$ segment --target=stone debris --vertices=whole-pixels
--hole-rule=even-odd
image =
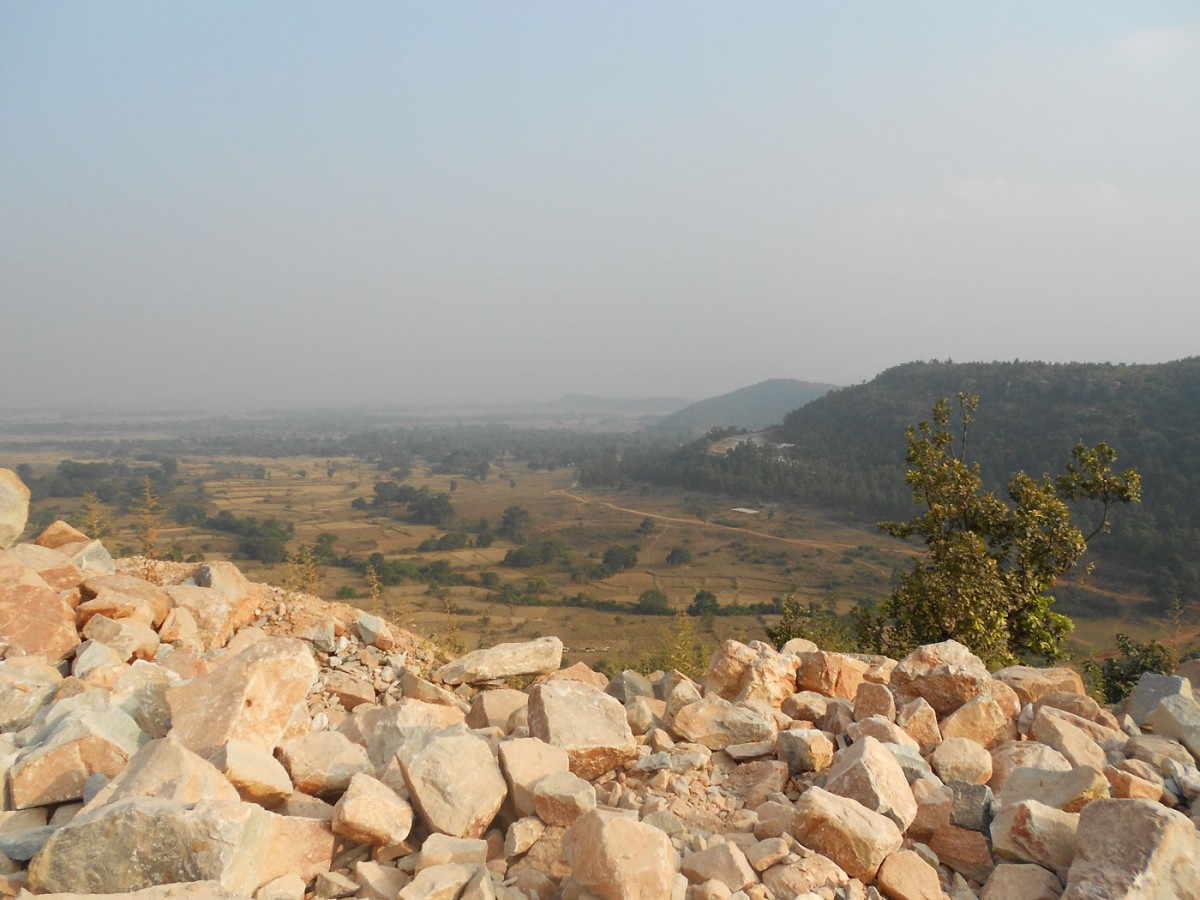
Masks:
[[[553,637],[478,651],[456,660],[375,615],[249,581],[229,563],[194,565],[123,559],[106,570],[104,546],[61,522],[21,545],[25,514],[0,483],[0,537],[16,528],[0,560],[0,898],[20,892],[153,898],[447,898],[451,900],[1018,900],[1200,896],[1200,711],[1187,678],[1144,678],[1124,706],[1108,711],[1089,699],[1073,670],[1014,667],[992,674],[954,641],[919,648],[903,660],[830,653],[799,640],[779,652],[760,642],[725,641],[698,683],[677,672],[605,678],[579,665],[561,671],[561,644]]]

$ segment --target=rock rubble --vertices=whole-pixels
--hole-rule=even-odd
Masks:
[[[292,899],[340,897],[469,900],[972,900],[1200,897],[1200,711],[1187,678],[1145,677],[1122,708],[1106,711],[1089,699],[1071,670],[1016,667],[992,674],[965,648],[953,642],[921,647],[904,660],[829,653],[797,640],[778,652],[763,643],[725,641],[699,684],[676,672],[603,678],[578,666],[561,671],[561,645],[552,637],[446,660],[433,646],[365,612],[247,581],[229,562],[192,566],[110,558],[103,546],[62,522],[22,545],[26,497],[1,470],[0,519],[9,535],[0,560],[0,898],[25,894]]]

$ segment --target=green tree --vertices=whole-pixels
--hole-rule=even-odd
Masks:
[[[950,430],[950,402],[944,397],[935,405],[932,420],[907,429],[907,483],[922,511],[909,522],[882,522],[879,527],[895,537],[923,539],[926,549],[881,608],[876,635],[884,650],[895,655],[921,644],[956,639],[993,666],[1025,659],[1057,659],[1073,623],[1051,609],[1054,599],[1048,592],[1055,580],[1078,564],[1092,538],[1108,529],[1110,506],[1140,500],[1140,478],[1134,469],[1117,474],[1109,468],[1117,454],[1104,443],[1076,446],[1063,475],[1036,479],[1020,471],[1008,482],[1008,503],[983,488],[978,464],[967,463],[968,434],[980,398],[962,392],[959,396],[959,433]],[[1069,503],[1089,500],[1099,513],[1099,522],[1086,536],[1074,521]]]
[[[520,540],[531,525],[531,514],[523,507],[514,505],[508,507],[503,511],[497,533],[502,536],[514,541]]]
[[[670,567],[679,567],[691,564],[692,556],[691,551],[685,548],[674,548],[667,554],[666,561]]]
[[[719,614],[720,607],[718,599],[714,592],[702,589],[695,594],[693,601],[686,609],[687,615],[701,617],[707,615],[715,615]]]
[[[668,596],[662,589],[655,587],[644,590],[640,595],[635,608],[636,612],[645,615],[668,615],[672,613]]]
[[[636,530],[636,534],[640,536],[647,536],[653,534],[656,530],[656,526],[654,520],[648,516],[643,518]]]
[[[638,549],[636,545],[630,546],[612,545],[603,552],[602,561],[603,567],[613,573],[633,568],[637,563]]]

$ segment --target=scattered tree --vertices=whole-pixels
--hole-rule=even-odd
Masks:
[[[691,564],[692,559],[691,551],[685,548],[672,548],[669,552],[666,558],[667,564],[672,567],[680,567]]]
[[[1008,482],[1010,505],[983,488],[978,464],[967,463],[968,435],[979,397],[959,394],[959,434],[950,431],[950,403],[944,398],[934,406],[932,421],[908,428],[907,481],[923,511],[908,522],[883,522],[879,527],[897,538],[920,537],[928,550],[901,579],[894,593],[882,606],[876,635],[884,650],[894,655],[921,644],[957,639],[990,664],[1001,665],[1024,659],[1059,659],[1072,622],[1051,609],[1053,598],[1048,592],[1057,578],[1077,565],[1092,538],[1108,529],[1110,505],[1140,500],[1140,478],[1134,469],[1118,474],[1109,468],[1117,454],[1104,443],[1076,446],[1063,475],[1038,480],[1020,471]],[[1094,501],[1099,510],[1099,521],[1087,536],[1074,522],[1067,502]]]
[[[656,531],[656,525],[654,521],[651,517],[647,516],[640,523],[636,530],[636,534],[640,536],[648,536],[652,534]]]
[[[131,509],[137,520],[136,531],[140,544],[140,555],[149,558],[156,558],[156,540],[161,522],[158,499],[149,476],[144,476],[140,499]]]
[[[670,601],[666,593],[661,588],[654,587],[644,590],[640,595],[634,610],[638,613],[645,615],[669,615],[671,611]]]

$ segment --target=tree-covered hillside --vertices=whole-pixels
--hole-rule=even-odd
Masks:
[[[755,430],[779,423],[788,412],[804,405],[829,392],[837,389],[837,385],[808,382],[777,377],[719,396],[700,401],[661,419],[656,426],[656,430],[684,435],[703,433],[714,427],[735,427]]]
[[[967,391],[982,398],[968,440],[969,456],[980,463],[987,486],[1003,497],[1003,483],[1017,470],[1035,474],[1060,471],[1076,443],[1106,441],[1120,453],[1119,465],[1136,467],[1143,477],[1143,502],[1116,515],[1112,535],[1097,543],[1094,550],[1141,573],[1154,597],[1165,605],[1176,599],[1200,603],[1200,356],[1158,365],[915,362],[887,370],[869,383],[838,390],[789,413],[773,435],[789,448],[741,446],[722,457],[709,455],[707,439],[673,450],[627,451],[617,472],[582,470],[584,481],[640,480],[714,491],[761,500],[786,499],[847,511],[865,518],[902,518],[911,511],[911,495],[903,480],[906,427],[927,417],[936,399]]]

